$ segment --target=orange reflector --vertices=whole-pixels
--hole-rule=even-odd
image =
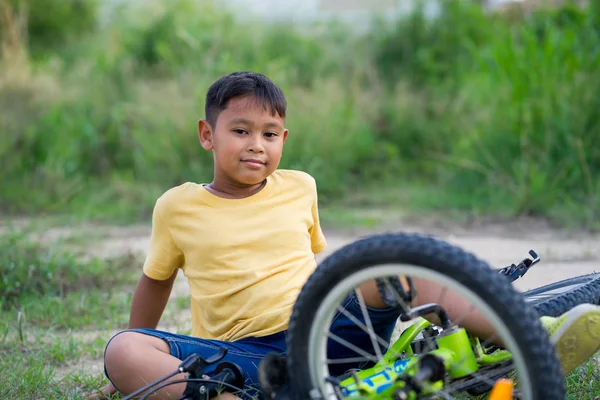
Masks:
[[[489,400],[513,400],[513,384],[512,380],[502,379],[497,381],[490,395]]]

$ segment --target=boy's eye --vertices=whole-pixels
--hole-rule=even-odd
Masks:
[[[244,134],[248,132],[242,129],[234,129],[234,133],[235,132],[239,134]]]
[[[266,132],[265,135],[267,137],[273,137],[277,136],[277,134],[273,132]]]

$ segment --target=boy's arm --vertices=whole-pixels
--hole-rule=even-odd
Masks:
[[[177,273],[177,269],[167,280],[155,280],[143,274],[138,282],[133,296],[129,324],[129,328],[147,328],[156,329],[169,298]]]
[[[182,252],[177,245],[173,237],[168,223],[173,201],[171,195],[163,195],[157,201],[154,208],[152,219],[152,232],[148,252],[143,267],[143,272],[135,289],[132,301],[129,323],[129,328],[147,328],[156,329],[168,301],[178,271],[183,264],[184,257]]]
[[[327,243],[326,239],[322,230],[319,213],[318,204],[318,196],[316,182],[313,178],[312,182],[313,200],[311,214],[312,212],[313,224],[309,230],[311,241],[313,253],[316,254],[320,253],[326,249]]]

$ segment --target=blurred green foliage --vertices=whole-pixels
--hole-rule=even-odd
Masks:
[[[233,70],[249,69],[267,74],[286,91],[289,104],[288,126],[291,132],[281,167],[304,169],[317,178],[323,202],[336,201],[365,181],[400,186],[404,180],[420,181],[437,190],[430,204],[490,212],[576,218],[585,223],[596,220],[600,209],[600,62],[600,6],[594,1],[585,9],[569,4],[528,13],[487,13],[471,1],[448,1],[437,20],[430,20],[418,11],[391,24],[377,23],[375,29],[361,34],[342,24],[329,22],[301,28],[282,22],[240,18],[209,1],[182,0],[143,2],[118,9],[104,25],[92,22],[98,14],[98,3],[79,0],[55,13],[39,12],[28,27],[32,68],[18,79],[0,62],[0,178],[3,183],[0,207],[10,212],[82,210],[92,216],[115,214],[137,218],[151,210],[155,197],[171,186],[186,181],[208,181],[212,178],[211,157],[198,146],[195,130],[197,118],[202,118],[205,92],[214,79]]]
[[[2,0],[2,3],[8,4],[12,9],[22,13],[27,17],[25,27],[33,55],[45,55],[59,48],[71,40],[94,32],[97,26],[97,21],[99,6],[98,0]],[[5,32],[0,28],[0,35]]]

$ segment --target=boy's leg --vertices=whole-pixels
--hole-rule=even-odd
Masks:
[[[180,360],[171,355],[170,347],[168,343],[158,337],[143,334],[139,332],[125,331],[114,336],[107,345],[104,356],[105,366],[105,374],[117,390],[124,394],[129,394],[145,385],[162,377],[177,369]],[[185,389],[185,384],[173,384],[156,393],[162,398],[179,398]],[[183,374],[175,375],[171,380],[181,379]]]
[[[217,353],[221,346],[228,348],[228,354],[221,360],[236,363],[244,372],[246,381],[244,389],[252,396],[256,395],[260,398],[257,369],[260,361],[267,353],[273,352],[283,355],[285,351],[285,333],[279,333],[261,338],[249,338],[234,342],[225,342],[213,340],[207,340],[148,329],[135,329],[121,332],[113,337],[107,345],[105,353],[105,372],[107,377],[121,393],[130,393],[176,370],[182,360],[195,352],[206,359]],[[185,389],[185,383],[168,386],[157,393],[161,396],[152,398],[179,399]],[[205,372],[210,376],[214,371],[215,365],[211,365]],[[175,376],[171,380],[183,378],[183,373]]]

